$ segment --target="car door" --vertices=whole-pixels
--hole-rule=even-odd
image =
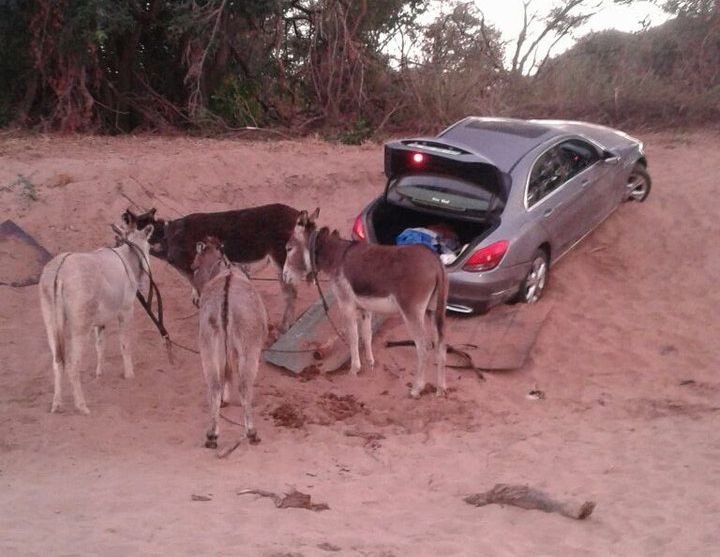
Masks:
[[[545,227],[552,242],[554,257],[559,256],[581,238],[587,227],[585,220],[587,211],[585,195],[587,184],[581,174],[574,174],[562,142],[549,148],[537,158],[531,170],[526,193],[526,205],[529,212]]]
[[[581,192],[578,203],[582,206],[579,210],[582,215],[580,237],[584,236],[602,222],[617,204],[617,197],[614,192],[613,174],[610,165],[604,164],[600,149],[583,139],[571,139],[562,143],[561,148],[564,152],[564,157],[569,166],[568,179],[578,179]]]

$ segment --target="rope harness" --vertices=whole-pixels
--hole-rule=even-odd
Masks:
[[[138,288],[136,293],[136,297],[148,316],[156,327],[162,338],[167,352],[170,363],[174,365],[174,359],[172,353],[171,346],[173,345],[192,353],[199,354],[198,351],[173,341],[164,325],[163,312],[163,303],[161,294],[151,272],[149,261],[140,247],[122,236],[118,236],[117,239],[118,244],[126,244],[139,260],[141,272],[147,275],[149,282],[149,289],[147,299],[143,295]],[[125,262],[121,256],[112,248],[108,248],[116,254],[122,261],[126,271],[129,275],[129,271]],[[153,311],[153,296],[155,296],[157,301],[157,316]]]
[[[310,257],[311,271],[312,280],[315,284],[323,304],[324,311],[327,318],[337,335],[344,344],[349,345],[345,337],[338,328],[331,317],[329,311],[329,306],[320,285],[320,281],[318,279],[317,256],[317,239],[319,235],[318,229],[313,229],[310,235],[308,249]],[[344,260],[346,253],[352,245],[351,243],[343,254],[342,260]]]

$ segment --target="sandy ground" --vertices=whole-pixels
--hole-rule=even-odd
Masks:
[[[263,363],[258,380],[256,407],[261,445],[242,445],[224,461],[202,447],[207,422],[204,384],[197,356],[179,351],[177,365],[169,366],[149,319],[136,307],[134,330],[135,380],[123,380],[116,332],[111,330],[105,376],[94,379],[94,351],[88,343],[81,374],[91,416],[77,415],[68,396],[63,414],[48,414],[52,393],[50,358],[39,309],[37,287],[0,287],[0,554],[4,556],[147,555],[349,556],[524,555],[717,555],[720,550],[720,384],[718,380],[720,229],[718,217],[720,137],[700,132],[689,134],[639,134],[646,143],[655,190],[646,204],[625,204],[556,268],[544,303],[554,305],[528,364],[520,371],[491,374],[484,383],[468,372],[449,372],[450,398],[408,400],[405,386],[414,370],[412,348],[383,349],[381,339],[406,336],[397,322],[382,330],[376,345],[377,371],[354,379],[343,373],[301,381]],[[321,219],[347,235],[355,215],[383,186],[381,146],[342,147],[311,140],[273,143],[157,138],[5,138],[0,141],[0,197],[4,218],[12,218],[51,252],[92,249],[112,242],[109,226],[130,203],[122,194],[167,216],[282,201],[301,208],[321,207]],[[461,497],[491,488],[496,482],[523,483],[562,498],[597,501],[595,513],[585,522],[516,507],[470,507]],[[166,300],[168,328],[178,341],[196,346],[197,317],[183,279],[156,259],[153,267]],[[247,487],[284,493],[296,487],[331,510],[277,509],[270,499],[236,494]],[[256,282],[275,324],[283,310],[276,283]],[[276,424],[271,414],[284,404],[301,413],[299,429]],[[222,421],[221,447],[240,437],[242,428]],[[369,442],[346,432],[379,433],[385,438]],[[530,400],[525,396],[534,387],[546,392],[545,400]],[[3,276],[19,262],[2,256]],[[224,414],[239,421],[240,408],[228,408]],[[315,299],[309,287],[301,293],[306,304]]]

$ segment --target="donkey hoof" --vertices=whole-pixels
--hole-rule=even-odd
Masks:
[[[217,449],[218,446],[217,441],[218,436],[213,434],[207,434],[206,438],[205,447],[205,448],[212,449]]]
[[[447,388],[445,387],[440,387],[438,388],[437,388],[435,393],[436,397],[441,398],[447,398],[448,394]]]
[[[62,411],[62,405],[59,403],[53,403],[50,410],[50,413],[58,413]]]
[[[417,399],[419,399],[421,395],[424,388],[419,388],[415,387],[410,390],[409,394],[410,398]]]
[[[250,444],[255,445],[260,443],[261,439],[258,435],[256,431],[254,429],[247,431],[247,438]]]
[[[89,415],[90,413],[90,411],[86,405],[81,405],[83,406],[78,406],[76,407],[78,411],[84,415]]]

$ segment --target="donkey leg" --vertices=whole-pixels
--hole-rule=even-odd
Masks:
[[[120,346],[124,369],[124,378],[129,379],[134,377],[134,373],[131,352],[131,346],[129,334],[129,325],[132,318],[132,310],[118,315],[119,329],[119,336]]]
[[[359,350],[358,323],[358,316],[356,308],[353,306],[341,306],[343,313],[345,317],[346,327],[345,327],[347,339],[349,345],[351,358],[351,364],[350,373],[356,377],[361,368],[361,364]]]
[[[375,361],[372,349],[372,313],[364,310],[360,310],[360,319],[361,317],[360,330],[365,358],[368,365],[371,371],[374,370]]]
[[[75,406],[78,411],[86,415],[90,413],[85,400],[80,381],[79,368],[80,361],[84,344],[84,335],[79,334],[75,336],[71,334],[69,342],[67,344],[68,353],[66,356],[66,369],[71,385],[73,393]]]
[[[65,369],[65,361],[67,346],[64,338],[58,339],[64,346],[57,346],[58,340],[53,325],[46,318],[46,325],[48,340],[51,352],[52,364],[53,369],[54,389],[53,398],[50,412],[53,413],[60,411],[62,406],[62,376]],[[66,353],[61,356],[61,351]]]
[[[433,311],[429,311],[429,323],[432,333],[432,347],[435,357],[435,361],[437,372],[437,387],[436,394],[438,397],[447,395],[446,372],[446,347],[444,342],[440,340],[437,324],[437,312]]]
[[[407,315],[403,313],[404,320],[409,331],[410,335],[413,339],[416,347],[418,361],[415,380],[414,384],[410,391],[411,398],[418,398],[426,385],[425,372],[425,363],[427,358],[428,350],[426,335],[424,324],[424,314],[416,315],[413,314]]]
[[[210,423],[206,435],[205,448],[217,449],[217,441],[219,434],[219,416],[224,382],[222,378],[222,371],[224,368],[224,362],[220,362],[216,355],[209,357],[202,357],[202,364],[208,390],[208,398],[210,418]]]
[[[102,375],[102,371],[104,356],[105,341],[105,337],[104,333],[105,327],[102,325],[94,327],[95,339],[95,343],[97,359],[96,372],[96,377],[100,377]]]
[[[222,399],[221,403],[221,407],[225,407],[231,405],[238,405],[238,394],[239,388],[237,375],[237,371],[233,371],[226,369]]]
[[[62,406],[62,375],[65,368],[65,365],[62,359],[60,359],[55,348],[51,346],[54,381],[54,390],[52,403],[50,411],[52,413],[60,411]]]
[[[255,377],[256,377],[259,365],[260,351],[251,351],[246,353],[239,363],[239,369],[242,376],[241,383],[241,394],[244,416],[244,421],[246,436],[251,444],[258,444],[261,440],[256,431],[254,425],[253,402]]]
[[[293,321],[295,314],[295,305],[297,297],[297,289],[295,285],[290,282],[285,281],[282,275],[282,268],[280,271],[280,284],[285,304],[285,308],[281,324],[280,326],[281,332],[287,331]]]

